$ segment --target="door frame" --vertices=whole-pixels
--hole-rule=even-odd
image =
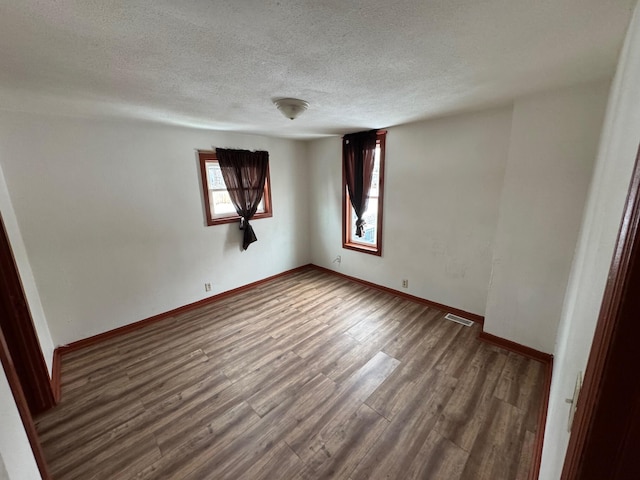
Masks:
[[[613,258],[590,353],[581,394],[578,399],[577,408],[563,468],[562,480],[602,478],[600,468],[607,468],[609,473],[619,472],[619,468],[634,456],[628,457],[628,449],[637,447],[639,441],[636,429],[639,421],[640,381],[629,363],[640,359],[640,347],[637,342],[640,337],[640,301],[640,198],[640,152],[639,148]]]
[[[25,343],[18,338],[12,338],[17,346],[27,349],[26,355],[32,355],[29,367],[33,367],[38,371],[27,380],[39,379],[38,384],[32,391],[37,391],[40,398],[38,404],[54,406],[55,402],[48,372],[31,317],[10,242],[2,217],[0,212],[0,265],[8,270],[5,274],[6,281],[0,281],[2,307],[10,317],[16,305],[9,305],[16,301],[25,309],[27,317],[23,315],[23,321],[18,322],[17,328],[13,333],[24,334],[29,340]],[[23,381],[20,377],[7,343],[7,336],[0,325],[0,362],[4,371],[36,462],[38,469],[43,480],[50,480],[51,476],[47,465],[23,386]],[[41,371],[44,363],[44,375]]]
[[[34,423],[12,359],[7,346],[2,330],[0,328],[0,359],[17,407],[20,416],[36,462],[41,476],[43,480],[51,480],[50,474]]]
[[[4,314],[0,320],[0,325],[8,350],[13,360],[15,368],[32,415],[36,415],[53,407],[56,403],[50,376],[26,297],[11,244],[1,213],[0,214],[0,289],[0,307]]]

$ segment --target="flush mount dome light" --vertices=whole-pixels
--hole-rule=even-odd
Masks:
[[[292,120],[296,118],[299,114],[303,112],[307,109],[309,105],[306,101],[298,99],[292,98],[282,98],[274,100],[274,103],[284,116]]]

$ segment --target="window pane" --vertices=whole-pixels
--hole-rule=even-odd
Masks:
[[[210,191],[210,202],[213,215],[217,217],[222,216],[226,216],[230,214],[235,214],[237,213],[227,190],[219,190],[217,191]],[[262,213],[265,211],[264,202],[264,197],[262,198],[258,206],[256,213]]]
[[[226,190],[226,186],[221,172],[221,169],[218,163],[209,163],[207,166],[207,174],[209,181],[209,190]]]
[[[370,197],[379,197],[379,190],[380,168],[380,145],[377,145],[375,151],[374,170],[373,168],[372,181],[371,186],[369,194]]]
[[[363,237],[356,236],[356,225],[357,219],[350,201],[348,189],[345,176],[343,174],[343,209],[342,213],[343,227],[343,248],[349,249],[379,256],[382,256],[382,210],[384,183],[384,172],[386,131],[378,131],[376,135],[377,139],[374,155],[374,162],[370,188],[368,192],[367,210],[363,213]],[[343,154],[343,170],[345,167],[345,159]],[[343,138],[343,146],[347,140]]]
[[[369,200],[368,207],[363,216],[363,220],[365,221],[364,228],[364,236],[359,238],[356,234],[356,224],[357,218],[352,207],[351,208],[351,224],[350,241],[375,246],[377,239],[377,230],[378,198],[370,198]]]
[[[356,224],[357,218],[352,206],[350,209],[351,215],[349,238],[350,242],[360,243],[376,247],[377,239],[378,211],[379,179],[380,181],[380,145],[377,145],[375,150],[374,165],[371,187],[369,193],[369,199],[367,209],[363,215],[364,225],[364,236],[359,238],[356,234]]]
[[[226,190],[222,190],[218,191],[211,191],[210,194],[211,198],[211,202],[212,214],[217,216],[229,214],[235,214],[236,212],[235,208],[232,203],[229,194]]]
[[[222,172],[214,152],[210,151],[198,151],[203,187],[203,193],[205,202],[206,222],[208,226],[226,223],[236,222],[239,218],[226,186]],[[268,171],[262,199],[257,208],[255,218],[263,218],[272,216],[271,204],[271,193],[270,189]]]

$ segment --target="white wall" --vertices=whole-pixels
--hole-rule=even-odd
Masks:
[[[489,290],[484,331],[547,353],[553,352],[558,324],[588,188],[596,155],[610,82],[600,82],[542,93],[519,99],[514,104],[509,154],[500,206],[500,212],[493,254],[491,282]]]
[[[0,455],[0,480],[10,480],[1,454]]]
[[[5,466],[1,453],[0,454],[0,480],[10,480],[8,476],[8,473]]]
[[[341,249],[341,145],[339,137],[312,141],[309,146],[311,169],[311,235],[313,263],[398,290],[404,277],[410,279],[408,293],[474,313],[486,316],[485,331],[548,353],[553,352],[562,305],[603,120],[609,86],[608,80],[538,94],[518,99],[508,107],[390,128],[388,132],[385,181],[383,254],[382,258]],[[337,254],[342,255],[342,264],[332,263]]]
[[[54,343],[63,344],[109,330],[205,298],[204,283],[211,282],[215,294],[309,263],[308,234],[308,172],[305,144],[297,141],[165,126],[139,122],[118,122],[0,113],[0,160]],[[269,150],[274,218],[255,220],[254,227],[259,240],[244,252],[240,251],[240,232],[236,224],[205,227],[198,163],[195,149],[209,149],[213,146]]]
[[[0,479],[25,480],[41,479],[35,460],[4,371],[0,365]],[[38,337],[49,371],[51,371],[53,344],[49,331],[22,238],[15,216],[12,204],[8,194],[2,168],[0,168],[0,209],[18,268]]]
[[[41,478],[24,428],[4,371],[0,365],[0,456],[8,475],[7,479],[16,480],[33,480]],[[3,478],[1,465],[0,467],[0,478]]]
[[[379,257],[342,249],[341,226],[341,138],[310,141],[309,156],[311,164],[311,231],[313,263],[401,291],[401,279],[408,278],[409,284],[408,293],[477,314],[484,315],[490,269],[492,247],[497,223],[500,194],[508,153],[511,107],[490,110],[390,128],[387,135],[383,227],[383,254]],[[337,254],[342,255],[342,264],[332,263]]]
[[[590,166],[588,152],[597,140],[606,85],[588,85],[519,99],[511,106],[390,128],[387,143],[383,257],[377,257],[341,249],[341,142],[339,138],[302,142],[133,122],[118,122],[0,113],[0,166],[5,178],[0,183],[0,208],[9,212],[12,241],[23,251],[16,254],[22,274],[31,277],[33,291],[40,294],[42,312],[33,314],[49,326],[53,340],[46,348],[96,334],[204,298],[204,282],[213,283],[212,295],[310,262],[399,290],[402,277],[410,279],[408,293],[475,313],[485,314],[492,260],[496,290],[499,274],[504,295],[510,295],[506,278],[518,283],[536,277],[527,288],[547,288],[539,280],[552,260],[556,285],[549,307],[549,295],[516,298],[531,311],[556,311],[572,250],[570,233],[576,231]],[[637,92],[632,99],[631,85],[637,85],[640,69],[626,52],[623,83],[620,71],[601,152],[561,323],[541,479],[554,479],[566,445],[564,398],[569,395],[577,370],[584,368],[620,216],[640,124]],[[243,253],[239,250],[240,233],[235,225],[205,227],[195,149],[213,146],[265,149],[270,152],[274,217],[253,223],[260,240]],[[518,311],[516,327],[487,318],[490,332],[548,352],[555,338],[555,320],[545,313],[544,328]],[[510,233],[522,228],[537,241],[517,245],[537,253],[526,262],[516,261]],[[546,238],[536,230],[551,231],[551,225],[561,229],[559,257],[554,250],[538,257]],[[565,188],[572,191],[561,214],[547,208]],[[555,169],[551,177],[536,167],[535,161]],[[15,405],[1,396],[2,412]],[[343,257],[342,265],[331,263],[337,254]],[[565,137],[579,141],[580,145],[566,144]],[[505,300],[495,289],[489,297]],[[0,443],[14,437],[3,432]],[[640,50],[636,33],[634,55]],[[29,296],[32,309],[40,303]]]
[[[34,278],[23,240],[7,188],[2,168],[0,167],[0,210],[11,245],[13,253],[30,310],[34,325],[49,372],[51,372],[54,346]]]
[[[560,478],[569,437],[566,427],[569,406],[563,400],[571,397],[577,374],[585,369],[590,349],[621,220],[640,138],[640,45],[640,9],[636,7],[621,56],[609,103],[593,179],[589,192],[584,220],[572,269],[563,310],[555,353],[555,362],[545,436],[540,478],[552,480]]]

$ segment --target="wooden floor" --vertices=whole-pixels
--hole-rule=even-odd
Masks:
[[[527,478],[531,466],[537,422],[543,396],[544,368],[540,363],[478,341],[479,326],[465,327],[445,320],[443,312],[315,270],[309,270],[282,277],[248,291],[65,355],[62,361],[62,402],[37,420],[37,427],[54,479],[323,479],[480,479],[503,480]]]

